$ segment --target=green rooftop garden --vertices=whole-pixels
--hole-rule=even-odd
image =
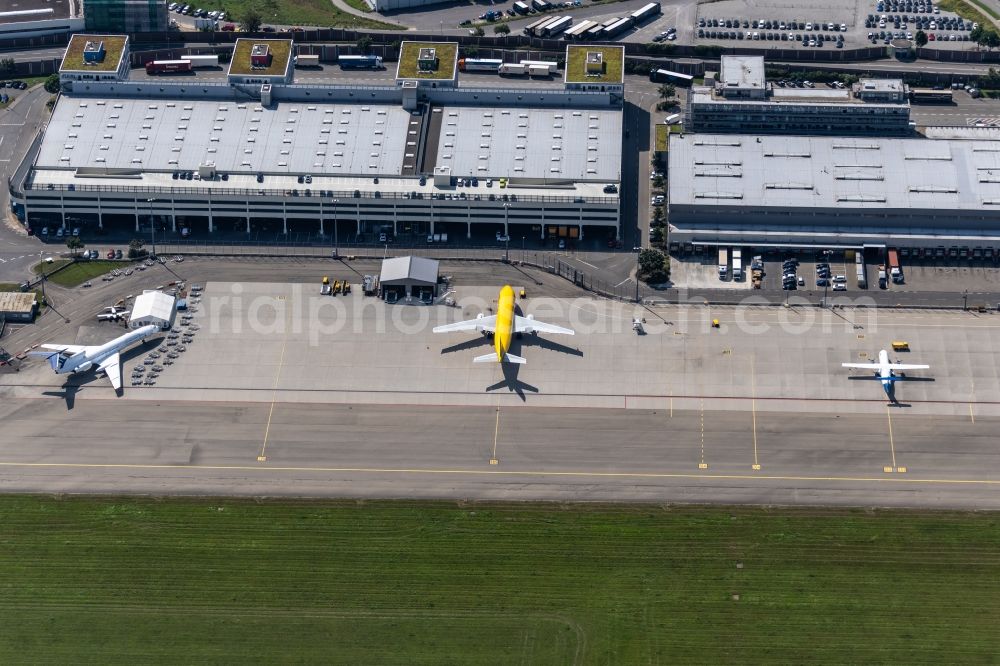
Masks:
[[[229,75],[245,75],[252,74],[264,76],[280,76],[285,74],[291,54],[292,41],[281,39],[259,39],[247,38],[238,40],[232,58],[229,71]],[[269,51],[272,55],[271,64],[268,68],[251,68],[251,51],[253,46],[258,44],[265,44],[269,47]]]
[[[116,71],[127,40],[125,36],[92,35],[78,34],[73,36],[66,50],[60,70],[68,71]],[[103,41],[105,50],[105,59],[101,63],[86,64],[84,58],[84,50],[87,42]]]
[[[568,47],[568,51],[566,63],[566,81],[574,83],[623,83],[623,71],[624,49],[618,46],[574,45]],[[604,71],[602,75],[588,75],[586,68],[586,59],[589,52],[598,52],[603,53]]]
[[[452,80],[455,76],[456,58],[459,44],[452,42],[404,42],[401,46],[397,74],[397,78],[406,79]],[[419,53],[421,48],[434,48],[438,62],[438,68],[433,71],[424,71],[419,68],[418,59]]]

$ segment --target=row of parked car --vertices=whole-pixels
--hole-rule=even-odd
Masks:
[[[225,20],[227,16],[226,12],[217,10],[208,11],[191,5],[185,5],[178,3],[169,3],[168,9],[176,13],[201,18],[207,18],[220,21]]]
[[[770,41],[787,41],[800,42],[803,46],[820,47],[826,42],[834,43],[837,48],[843,48],[844,40],[843,35],[833,36],[821,33],[812,35],[803,33],[767,32],[745,31],[725,31],[707,30],[699,28],[697,34],[699,38],[720,39]]]
[[[915,13],[940,14],[940,9],[934,5],[930,0],[878,0],[876,3],[876,8],[878,12],[890,11],[895,12],[906,11],[904,12]]]
[[[0,82],[0,89],[5,88],[18,89],[22,90],[27,89],[28,86],[26,82],[18,80],[4,80]]]
[[[838,24],[833,22],[819,23],[807,22],[795,20],[789,21],[770,20],[710,19],[700,18],[697,27],[706,28],[721,27],[766,30],[793,30],[838,32],[847,32],[847,24]]]

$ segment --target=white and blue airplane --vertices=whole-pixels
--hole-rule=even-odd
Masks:
[[[30,356],[46,358],[56,374],[73,374],[86,372],[92,369],[96,369],[105,373],[116,391],[121,389],[122,382],[120,356],[121,351],[146,338],[160,331],[156,325],[146,325],[129,332],[102,345],[88,346],[56,344],[43,344],[39,346],[46,350],[30,352]]]
[[[848,368],[872,370],[875,374],[872,378],[880,381],[889,400],[895,402],[894,389],[895,382],[905,380],[905,376],[898,375],[893,371],[928,369],[930,365],[917,364],[890,363],[887,350],[882,349],[879,353],[879,360],[875,363],[842,363],[843,367]]]

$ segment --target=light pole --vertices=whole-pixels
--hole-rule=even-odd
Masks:
[[[965,311],[968,309],[967,306],[968,291],[966,288],[963,293],[963,311]]]
[[[827,307],[828,300],[827,299],[829,284],[829,278],[824,279],[824,287],[823,308]],[[822,252],[826,258],[828,263],[829,258],[832,254],[832,250],[826,250]]]
[[[152,204],[154,200],[151,198],[147,198],[146,201],[148,205],[148,211],[150,220],[151,234],[151,245],[152,253],[151,255],[154,259],[156,256],[155,245],[155,225],[153,220],[152,211]]]
[[[332,202],[334,205],[334,220],[333,218],[335,247],[334,252],[334,258],[339,258],[339,239],[338,230],[337,207],[339,203],[339,199],[333,199]]]
[[[44,250],[40,250],[39,255],[39,270],[41,274],[42,300],[43,304],[47,304],[47,301],[45,293],[45,279],[46,277],[44,267],[43,259],[42,257]]]
[[[505,239],[505,262],[509,264],[509,212],[510,204],[508,203],[503,204],[505,212],[504,241]]]
[[[524,237],[522,234],[522,263],[526,261],[525,235]]]

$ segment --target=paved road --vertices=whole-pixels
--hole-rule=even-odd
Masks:
[[[37,240],[26,236],[18,223],[11,219],[7,179],[14,172],[40,125],[46,121],[48,113],[44,106],[50,95],[39,86],[30,90],[21,92],[15,104],[0,111],[0,282],[13,282],[25,278],[30,263],[37,260],[41,245]]]
[[[376,406],[162,403],[86,400],[65,411],[50,399],[5,400],[0,406],[6,434],[0,447],[0,490],[5,492],[182,494],[589,501],[623,501],[858,505],[1000,509],[1000,457],[995,446],[996,419],[916,416],[901,411],[869,416],[801,413],[794,411],[757,414],[689,408],[659,411],[617,410],[558,410]]]

